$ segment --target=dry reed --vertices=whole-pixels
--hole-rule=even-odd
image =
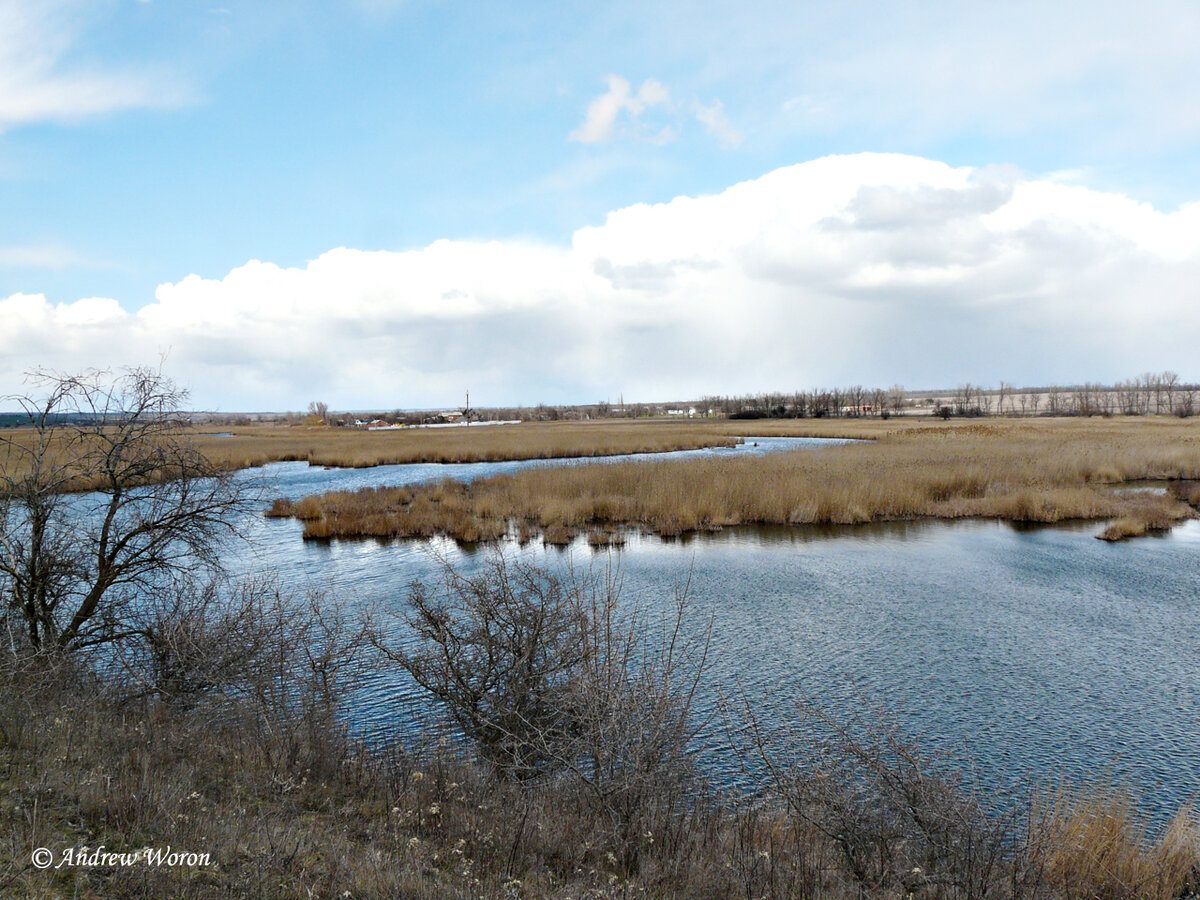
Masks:
[[[735,439],[719,425],[652,422],[601,421],[593,422],[524,423],[517,425],[435,428],[414,428],[374,431],[316,426],[256,426],[232,429],[232,438],[196,433],[197,444],[209,458],[235,469],[277,461],[306,461],[311,465],[350,468],[423,462],[450,463],[555,458],[571,458],[657,452],[731,445]]]
[[[583,529],[634,527],[662,535],[748,524],[854,524],[886,520],[987,517],[1017,522],[1053,523],[1068,520],[1124,520],[1109,538],[1163,528],[1196,514],[1194,485],[1176,485],[1171,493],[1123,492],[1112,487],[1130,481],[1200,480],[1200,424],[1172,419],[996,421],[987,424],[877,423],[877,441],[756,456],[646,461],[531,469],[463,484],[448,480],[426,485],[330,493],[295,504],[281,500],[270,513],[306,518],[305,537],[423,537],[441,533],[462,539],[479,530],[478,521],[494,523],[491,532],[504,535],[511,520],[524,528]]]
[[[1060,789],[1043,794],[1035,800],[1027,839],[1049,884],[1066,895],[1101,900],[1174,900],[1200,888],[1200,825],[1189,807],[1183,807],[1155,838],[1127,792],[1106,787],[1095,787],[1084,790]]]

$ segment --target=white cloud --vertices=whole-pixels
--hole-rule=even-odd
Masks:
[[[734,147],[738,146],[742,143],[743,135],[731,125],[725,113],[722,102],[718,100],[707,107],[697,102],[694,107],[694,112],[697,120],[715,137],[724,145]]]
[[[105,66],[74,61],[71,52],[94,15],[94,8],[78,0],[0,0],[0,130],[16,125],[47,121],[67,121],[132,108],[176,106],[189,100],[190,91],[169,73],[123,66]]]
[[[101,297],[54,305],[37,293],[0,298],[0,394],[20,388],[21,373],[38,365],[69,369],[151,361],[168,349],[170,370],[193,387],[196,404],[228,408],[295,408],[318,396],[341,408],[440,405],[468,387],[480,403],[587,401],[610,396],[667,398],[850,382],[933,386],[972,382],[1111,380],[1149,369],[1175,369],[1187,380],[1200,380],[1194,349],[1200,342],[1193,287],[1200,279],[1200,203],[1167,214],[1120,195],[1025,176],[1009,168],[968,169],[910,156],[864,154],[820,159],[774,171],[714,195],[619,209],[601,225],[578,230],[568,248],[517,242],[439,242],[405,253],[333,249],[299,269],[254,260],[215,280],[193,275],[157,288],[156,301],[133,314]]]
[[[609,75],[606,80],[609,89],[589,103],[584,122],[568,135],[568,140],[586,144],[607,142],[619,137],[661,145],[671,142],[678,136],[689,111],[707,131],[725,146],[735,147],[741,144],[744,136],[730,124],[720,99],[707,106],[694,100],[689,107],[673,103],[668,87],[653,79],[646,79],[635,93],[630,82],[621,76]],[[658,119],[642,118],[651,109],[661,114]]]
[[[653,79],[646,79],[636,92],[632,92],[630,81],[616,75],[609,75],[606,80],[609,89],[589,103],[584,123],[569,134],[568,139],[582,143],[604,142],[612,139],[622,113],[626,113],[626,119],[630,125],[629,133],[633,135],[649,135],[651,140],[660,143],[670,139],[670,128],[653,127],[651,131],[639,127],[639,120],[643,113],[652,108],[671,104],[669,93],[661,83]]]

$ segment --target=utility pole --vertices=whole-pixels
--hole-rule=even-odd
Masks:
[[[469,428],[470,420],[470,409],[469,388],[466,392],[466,403],[465,414],[466,424]]]

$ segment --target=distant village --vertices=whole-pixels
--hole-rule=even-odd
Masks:
[[[684,419],[711,418],[732,419],[924,416],[934,417],[1173,415],[1185,418],[1200,413],[1200,385],[1184,382],[1174,372],[1150,373],[1110,385],[1096,383],[1019,388],[1005,381],[992,388],[966,383],[951,390],[911,391],[897,384],[889,388],[852,387],[734,396],[709,396],[698,400],[625,404],[602,401],[592,404],[476,408],[470,405],[432,410],[333,411],[324,402],[313,402],[305,412],[224,414],[213,412],[192,412],[189,418],[198,423],[249,424],[259,422],[324,425],[369,430],[456,427],[554,421],[661,418]]]

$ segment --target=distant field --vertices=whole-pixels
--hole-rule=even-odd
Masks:
[[[446,463],[602,456],[673,451],[732,445],[738,436],[763,435],[870,438],[921,426],[914,420],[823,419],[787,420],[643,420],[603,419],[588,421],[535,422],[507,425],[370,431],[316,426],[260,425],[227,429],[233,437],[213,436],[210,429],[194,428],[196,445],[215,462],[234,468],[246,468],[276,461],[306,461],[312,465],[356,468],[387,464],[427,462]]]
[[[418,428],[373,431],[343,428],[265,424],[246,426],[196,426],[187,428],[196,448],[222,469],[245,469],[279,461],[304,461],[311,465],[353,468],[420,462],[447,463],[602,456],[661,452],[733,445],[741,434],[868,437],[887,432],[886,422],[859,420],[800,420],[766,421],[605,419],[440,428]],[[28,445],[35,437],[31,429],[13,428],[0,430],[0,472],[12,472],[23,462],[5,441]]]
[[[595,422],[560,422],[441,428],[415,428],[373,431],[315,426],[255,426],[229,429],[233,437],[212,436],[197,428],[195,438],[198,447],[214,461],[237,469],[276,461],[304,460],[313,465],[356,468],[388,464],[427,462],[446,463],[594,456],[690,449],[733,444],[730,430],[688,423],[606,420]]]
[[[872,442],[751,457],[649,461],[530,470],[464,483],[449,481],[418,486],[333,493],[275,505],[270,514],[303,519],[306,537],[423,537],[442,533],[464,541],[493,540],[515,529],[522,536],[563,542],[582,530],[594,533],[598,544],[611,530],[631,527],[665,535],[751,523],[786,524],[856,523],[923,518],[993,517],[1011,521],[1052,523],[1071,519],[1114,520],[1108,538],[1134,537],[1196,515],[1200,491],[1190,480],[1200,479],[1200,421],[1165,418],[833,421],[776,421],[724,422],[679,428],[715,435],[724,432],[874,437]],[[1168,493],[1126,492],[1113,489],[1126,481],[1163,481]]]

